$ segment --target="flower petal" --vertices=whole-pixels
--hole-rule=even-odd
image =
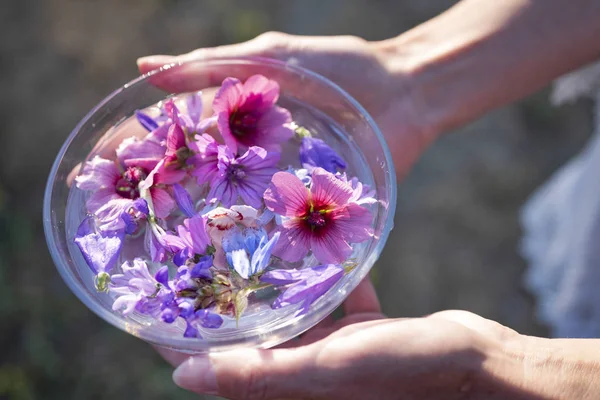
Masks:
[[[337,230],[342,234],[343,238],[352,243],[357,243],[362,242],[371,238],[373,234],[372,224],[373,222],[373,217],[370,211],[366,208],[355,203],[350,203],[345,206],[332,211],[331,214],[331,218]]]
[[[280,90],[279,84],[275,81],[269,79],[262,75],[252,75],[244,82],[243,87],[244,100],[246,100],[249,95],[256,94],[260,94],[261,98],[262,108],[266,108],[270,107],[276,103],[278,99]]]
[[[82,222],[79,227],[74,241],[79,248],[86,262],[92,271],[97,275],[102,272],[110,272],[116,263],[121,251],[124,238],[124,231],[100,232],[96,232],[95,221],[93,216],[88,216]]]
[[[323,207],[330,208],[334,206],[340,206],[346,204],[353,194],[353,190],[351,186],[339,179],[333,174],[317,167],[312,171],[312,183],[310,191],[311,191],[313,204],[319,209]]]
[[[315,257],[320,263],[343,263],[352,252],[352,247],[345,241],[340,231],[331,227],[326,233],[320,236],[310,236],[310,247]]]
[[[104,159],[96,155],[92,160],[85,162],[81,174],[75,178],[76,185],[79,189],[86,190],[95,190],[112,187],[114,191],[114,187],[115,183],[120,175],[119,171],[114,161]]]
[[[273,175],[270,185],[263,195],[266,207],[272,211],[278,214],[290,217],[301,216],[306,212],[309,206],[309,192],[300,180],[293,174],[286,172],[278,172]]]
[[[310,235],[301,224],[301,222],[293,220],[287,220],[274,232],[281,232],[278,240],[273,250],[274,255],[286,261],[295,262],[300,260],[309,252],[310,239]]]
[[[135,114],[138,121],[144,128],[150,132],[154,130],[159,126],[158,124],[153,118],[146,114],[136,109]]]
[[[193,217],[196,213],[194,205],[190,195],[188,191],[179,184],[177,183],[173,185],[173,190],[176,202],[178,206],[185,216],[189,217]]]
[[[163,218],[167,217],[175,206],[175,202],[168,192],[161,188],[153,187],[149,189],[151,195],[155,213],[157,218]]]

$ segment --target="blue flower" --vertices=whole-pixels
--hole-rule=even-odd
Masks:
[[[344,269],[338,265],[332,264],[327,264],[304,269],[278,270],[272,270],[267,272],[261,276],[260,281],[278,286],[287,286],[282,293],[275,301],[272,306],[273,310],[294,304],[302,303],[302,307],[298,310],[297,315],[301,315],[306,313],[311,305],[334,286],[344,275]]]
[[[309,171],[316,167],[321,167],[327,171],[335,174],[339,169],[344,170],[347,166],[345,161],[328,145],[320,139],[309,137],[303,137],[300,149],[300,160],[304,168],[308,169]]]
[[[193,338],[202,338],[197,328],[201,327],[215,329],[220,327],[223,323],[222,317],[217,314],[206,309],[200,309],[188,315],[185,319],[187,324],[186,329],[184,333],[184,337]]]
[[[261,272],[268,266],[273,248],[279,238],[280,233],[276,232],[270,240],[264,229],[259,229],[247,228],[242,232],[238,229],[231,229],[223,239],[222,244],[229,264],[244,280]]]

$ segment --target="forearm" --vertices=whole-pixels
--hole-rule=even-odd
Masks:
[[[478,0],[463,0],[459,4],[437,17],[395,38],[375,44],[392,71],[403,78],[409,77],[411,82],[410,99],[434,132],[449,130],[475,119],[490,110],[534,92],[549,83],[554,78],[600,57],[600,3],[596,0],[507,0],[500,1]]]
[[[600,398],[600,340],[560,339],[548,339],[516,335],[518,336],[505,342],[503,346],[491,346],[485,353],[484,361],[473,378],[464,388],[465,399],[478,400],[512,399],[517,400],[594,400]]]

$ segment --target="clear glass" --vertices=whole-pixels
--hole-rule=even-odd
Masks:
[[[195,61],[167,66],[142,76],[118,89],[100,103],[79,123],[63,145],[52,167],[46,189],[44,203],[44,228],[51,255],[63,279],[80,300],[101,317],[115,326],[150,343],[184,352],[195,353],[229,350],[240,347],[268,348],[286,341],[309,329],[335,310],[366,275],[381,253],[393,224],[396,199],[396,180],[390,153],[381,134],[373,120],[361,106],[343,90],[325,78],[310,71],[275,60],[255,59],[226,59],[215,61]],[[166,81],[170,87],[176,86],[180,93],[202,90],[206,93],[219,86],[224,78],[231,76],[242,80],[254,74],[261,74],[278,82],[281,88],[280,105],[291,110],[294,122],[320,132],[332,132],[327,137],[328,143],[334,147],[348,163],[350,176],[355,176],[375,189],[378,202],[374,214],[375,237],[358,251],[358,266],[312,306],[307,314],[295,317],[293,310],[266,311],[261,319],[261,313],[255,314],[252,323],[246,323],[213,332],[203,331],[203,339],[189,339],[181,336],[181,327],[164,324],[158,327],[141,318],[121,315],[111,309],[112,299],[106,294],[95,291],[91,272],[86,268],[81,268],[83,261],[80,252],[73,244],[74,230],[81,219],[83,209],[74,220],[69,204],[81,202],[82,192],[69,188],[69,182],[76,176],[83,161],[114,146],[115,140],[131,134],[126,127],[135,110],[150,106],[173,94],[159,89]]]

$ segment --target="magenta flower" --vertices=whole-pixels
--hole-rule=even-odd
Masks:
[[[147,179],[150,172],[145,166],[149,165],[142,161],[139,165],[130,164],[126,158],[121,164],[96,156],[91,160],[86,162],[80,175],[76,177],[76,184],[79,189],[93,192],[87,201],[86,205],[89,212],[95,214],[99,222],[99,230],[117,230],[125,228],[125,222],[120,216],[132,206],[134,201],[140,197],[140,183]],[[156,216],[162,218],[167,216],[175,204],[171,196],[165,189],[150,184],[149,192]]]
[[[353,251],[349,243],[358,243],[369,239],[372,235],[372,216],[369,210],[355,203],[350,201],[354,193],[353,187],[321,168],[314,168],[310,190],[306,188],[300,179],[293,174],[286,172],[279,172],[274,175],[270,185],[264,194],[265,204],[270,210],[287,218],[277,229],[282,232],[273,254],[287,261],[295,262],[300,260],[311,250],[316,258],[323,263],[342,263]]]
[[[219,146],[218,153],[218,174],[210,181],[210,190],[207,196],[207,201],[219,200],[225,207],[229,207],[237,202],[238,196],[242,198],[245,204],[255,208],[261,207],[263,193],[268,186],[272,175],[277,171],[276,165],[281,154],[273,152],[268,152],[263,148],[255,146],[250,147],[242,157],[236,157],[228,147]]]
[[[213,104],[213,109],[217,116],[217,122],[219,130],[224,139],[225,143],[234,153],[238,154],[238,147],[246,149],[252,146],[259,146],[267,150],[278,151],[282,150],[280,144],[290,139],[293,135],[292,129],[288,126],[291,122],[291,116],[288,110],[275,106],[279,96],[279,84],[260,75],[253,75],[242,84],[239,80],[232,78],[225,79],[221,87],[216,94]]]

